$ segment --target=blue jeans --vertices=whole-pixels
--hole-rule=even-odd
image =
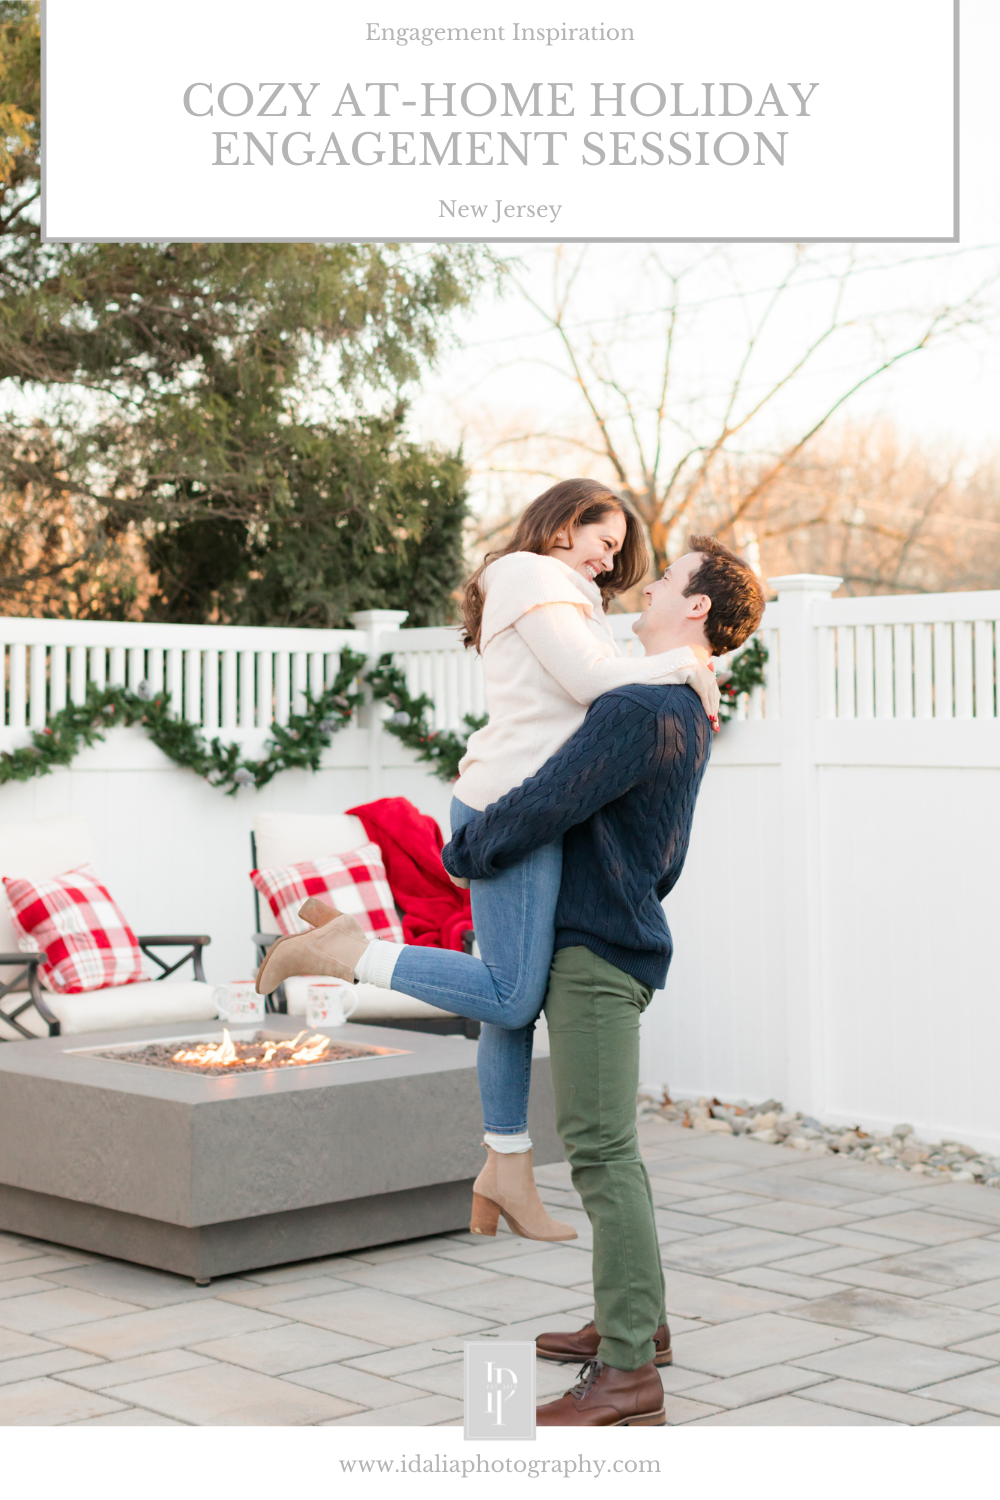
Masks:
[[[478,1052],[478,1075],[486,1131],[512,1135],[526,1129],[534,1025],[545,997],[554,944],[554,916],[561,878],[562,840],[542,847],[489,880],[471,881],[472,914],[481,958],[454,951],[407,945],[394,967],[392,988],[454,1013],[483,1022]],[[453,833],[478,814],[454,797],[450,812]]]

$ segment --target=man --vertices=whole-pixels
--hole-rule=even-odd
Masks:
[[[555,954],[545,1003],[558,1124],[573,1178],[593,1228],[594,1322],[575,1334],[543,1334],[537,1341],[539,1356],[562,1361],[586,1360],[580,1383],[558,1400],[538,1408],[538,1425],[661,1425],[665,1419],[658,1365],[671,1362],[663,1277],[649,1180],[639,1152],[636,1128],[640,1016],[665,979],[673,946],[661,903],[678,879],[687,851],[694,805],[710,751],[711,727],[696,694],[687,686],[634,685],[610,691],[593,704],[582,727],[539,772],[463,827],[442,852],[452,876],[481,879],[563,835],[563,875],[556,915]],[[703,663],[742,644],[758,626],[765,606],[761,586],[747,564],[711,537],[693,537],[690,551],[644,590],[649,607],[634,628],[649,654],[689,645]]]

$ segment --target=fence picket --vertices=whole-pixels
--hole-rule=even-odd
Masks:
[[[886,624],[877,624],[874,628],[875,690],[875,716],[880,719],[892,718],[894,709],[893,684],[893,626]]]
[[[771,720],[780,718],[780,648],[779,633],[777,629],[764,628],[759,632],[769,657],[765,665],[764,710],[766,719]]]
[[[291,697],[290,674],[290,653],[286,651],[277,651],[274,659],[275,687],[274,720],[281,726],[287,725],[289,717]]]
[[[973,717],[973,658],[972,625],[966,621],[957,621],[953,624],[955,717],[959,719],[969,719]]]
[[[109,652],[109,662],[108,685],[125,687],[126,679],[126,654],[124,646],[113,646]]]
[[[292,656],[292,701],[291,705],[292,713],[299,715],[305,713],[307,705],[306,694],[308,665],[307,664],[307,653],[303,651],[296,651]]]
[[[103,690],[107,685],[107,649],[102,646],[90,647],[89,656],[89,679],[98,690]]]
[[[839,666],[837,631],[830,627],[819,627],[817,634],[817,651],[819,678],[818,691],[819,717],[827,719],[837,718]],[[758,717],[753,713],[751,704],[751,717]]]
[[[131,647],[127,652],[127,687],[134,692],[138,687],[139,683],[145,679],[145,651],[141,648]]]
[[[446,727],[452,730],[458,730],[461,720],[459,677],[459,664],[456,651],[442,653],[444,669],[447,710]]]
[[[146,680],[152,693],[157,694],[164,690],[165,662],[165,653],[163,649],[154,647],[147,651]]]
[[[67,648],[62,644],[52,644],[49,654],[49,709],[51,714],[56,714],[66,707],[67,699]]]
[[[996,674],[994,660],[994,622],[990,620],[976,620],[975,625],[975,712],[977,719],[996,718]]]
[[[30,646],[29,725],[35,729],[44,727],[47,714],[47,647],[41,643]]]
[[[8,722],[12,728],[24,728],[26,723],[27,692],[26,661],[27,646],[22,643],[13,643],[10,648],[10,677]]]
[[[201,651],[190,647],[184,654],[184,716],[190,723],[201,724],[202,714]]]
[[[245,730],[254,728],[256,688],[255,677],[256,653],[252,650],[239,651],[239,729]]]
[[[178,647],[168,649],[165,654],[166,662],[165,687],[172,713],[179,716],[183,713],[183,651]]]
[[[895,674],[895,717],[909,719],[913,718],[913,691],[914,675],[913,671],[912,628],[907,624],[897,624],[893,627],[893,643]]]
[[[875,717],[875,685],[874,640],[873,628],[869,625],[860,625],[855,628],[857,715],[859,719],[870,720]]]
[[[237,653],[233,650],[227,650],[222,653],[222,719],[221,726],[223,730],[232,731],[238,727],[237,692]]]
[[[854,629],[850,627],[839,627],[834,631],[835,639],[836,717],[852,719],[856,716],[856,669],[855,656],[856,642]]]
[[[913,627],[914,663],[914,690],[915,718],[922,720],[932,719],[934,713],[933,662],[932,650],[933,638],[933,627],[925,622],[916,622]]]
[[[310,696],[315,699],[320,697],[323,691],[324,681],[324,658],[321,652],[310,652],[308,660],[308,684]]]
[[[256,723],[258,729],[270,729],[273,719],[273,654],[269,651],[259,651],[257,655],[256,710]]]
[[[76,705],[82,704],[86,699],[87,676],[87,648],[83,645],[70,647],[70,693],[72,702]]]
[[[448,708],[446,690],[446,682],[444,656],[444,652],[435,652],[432,656],[432,685],[431,695],[434,701],[434,711],[433,722],[435,731],[446,728],[448,724]]]
[[[952,635],[950,622],[936,622],[933,627],[934,701],[934,718],[939,719],[950,719],[954,717],[952,654]]]
[[[219,652],[207,649],[203,654],[203,725],[206,732],[212,734],[218,731],[220,714],[219,689]]]

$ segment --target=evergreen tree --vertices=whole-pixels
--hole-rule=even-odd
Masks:
[[[466,304],[488,270],[488,255],[475,246],[408,247],[359,244],[42,244],[38,226],[38,21],[36,0],[0,0],[0,138],[0,379],[17,385],[40,409],[34,418],[10,410],[0,420],[0,556],[6,564],[0,594],[36,597],[44,575],[46,613],[77,612],[82,572],[91,582],[83,611],[93,616],[129,613],[169,620],[341,624],[354,608],[407,607],[413,624],[442,620],[460,576],[466,480],[460,457],[406,440],[404,390],[434,358],[450,314]],[[40,526],[47,544],[25,540],[24,518],[49,506],[54,519]]]
[[[462,525],[466,512],[465,470],[458,455],[438,454],[407,441],[402,430],[406,410],[401,405],[389,416],[363,418],[293,434],[285,453],[287,496],[276,501],[268,518],[242,517],[220,503],[218,515],[198,514],[155,531],[148,544],[149,561],[160,586],[146,617],[182,622],[218,618],[244,623],[331,626],[346,623],[352,610],[367,608],[406,608],[411,625],[442,624],[449,618],[450,597],[463,575]]]

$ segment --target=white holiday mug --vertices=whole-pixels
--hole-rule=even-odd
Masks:
[[[235,1023],[262,1023],[265,1018],[265,997],[257,993],[254,979],[253,980],[232,981],[216,990],[215,999],[220,1019]]]
[[[358,1001],[354,994],[354,985],[332,980],[308,984],[306,998],[306,1020],[309,1027],[335,1028],[344,1025],[357,1006]]]

